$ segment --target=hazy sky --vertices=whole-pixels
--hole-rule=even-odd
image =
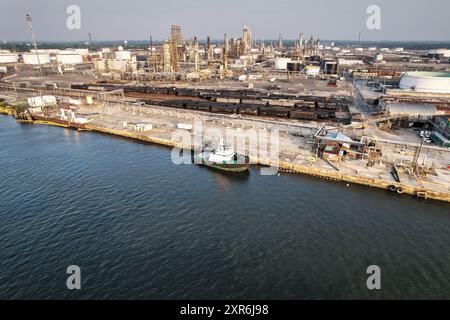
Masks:
[[[359,31],[363,40],[450,40],[450,0],[442,0],[283,0],[120,0],[0,0],[0,40],[30,40],[24,14],[29,13],[33,16],[33,24],[38,40],[86,40],[90,31],[94,40],[146,40],[151,33],[154,39],[162,39],[168,37],[171,24],[182,24],[184,38],[191,38],[194,34],[203,39],[208,35],[215,39],[222,39],[224,31],[228,33],[229,37],[240,36],[243,25],[249,26],[257,39],[277,39],[280,32],[285,39],[295,39],[301,31],[308,37],[312,35],[321,39],[357,40]],[[369,5],[378,5],[381,10],[381,30],[369,30],[366,25],[367,15],[366,10]],[[69,5],[78,5],[81,10],[81,30],[69,30],[66,26],[66,21],[69,16],[65,11]]]

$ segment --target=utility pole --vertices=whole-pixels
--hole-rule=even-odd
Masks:
[[[423,138],[422,137],[421,142],[414,155],[413,161],[412,163],[414,171],[417,167],[418,159],[420,155],[425,138]]]
[[[26,14],[26,20],[28,24],[28,27],[32,37],[32,40],[35,51],[36,52],[37,60],[39,67],[41,77],[43,77],[43,72],[42,67],[40,61],[39,54],[37,50],[37,46],[35,34],[33,30],[32,23],[32,19],[30,14]]]

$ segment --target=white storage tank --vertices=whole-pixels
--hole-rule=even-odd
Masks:
[[[25,64],[37,65],[38,64],[46,64],[50,63],[50,55],[47,53],[37,53],[39,54],[33,53],[23,53],[22,55],[24,63]],[[39,56],[39,62],[38,59],[38,54]]]
[[[131,60],[131,53],[130,51],[126,51],[122,49],[121,51],[120,49],[116,52],[115,53],[115,59],[118,60]]]
[[[291,62],[291,58],[275,58],[274,63],[274,65],[275,69],[280,70],[286,70],[288,62]]]
[[[85,48],[78,48],[73,50],[75,51],[73,52],[83,55],[88,55],[89,53],[89,49]]]
[[[340,65],[363,65],[364,63],[364,61],[363,60],[347,59],[338,59],[339,66]]]
[[[418,92],[441,93],[450,93],[450,73],[446,72],[408,72],[403,74],[400,80],[399,88],[406,90],[410,90]]]
[[[8,51],[0,51],[0,64],[15,63],[19,62],[18,61],[18,56],[16,53],[12,53]]]
[[[336,61],[324,61],[323,64],[323,70],[324,74],[337,74],[338,70],[338,65]]]
[[[73,53],[61,53],[56,56],[58,62],[62,64],[78,64],[83,62],[83,58],[81,54]]]
[[[298,60],[296,61],[291,61],[287,63],[287,70],[293,72],[299,72],[301,71],[303,66],[303,62]]]

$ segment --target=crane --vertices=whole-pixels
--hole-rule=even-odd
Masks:
[[[30,32],[32,37],[32,41],[36,54],[41,77],[43,77],[43,72],[42,67],[40,61],[39,54],[37,50],[37,45],[35,33],[34,33],[32,25],[32,19],[30,14],[26,14],[26,19],[28,26]]]

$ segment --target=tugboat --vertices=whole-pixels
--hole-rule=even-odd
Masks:
[[[243,172],[248,170],[249,164],[249,157],[245,155],[241,155],[237,153],[228,145],[224,144],[223,139],[220,139],[218,147],[214,150],[208,151],[204,151],[194,156],[195,162],[217,169],[232,172]]]

